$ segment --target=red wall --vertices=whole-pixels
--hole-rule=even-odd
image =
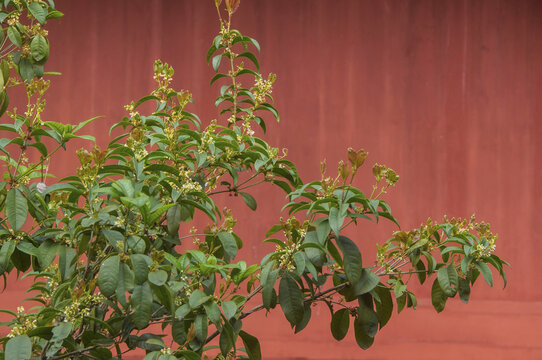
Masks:
[[[542,348],[538,331],[542,329],[542,288],[536,271],[542,247],[537,235],[542,176],[541,118],[542,101],[542,3],[536,0],[334,1],[287,0],[257,1],[243,0],[234,23],[244,33],[260,40],[262,73],[275,72],[278,76],[274,93],[282,121],[279,125],[270,124],[267,138],[272,145],[289,148],[289,158],[298,163],[304,180],[319,178],[319,162],[325,157],[333,172],[337,161],[346,157],[346,147],[363,148],[370,152],[369,163],[383,163],[398,171],[402,179],[386,198],[405,229],[417,226],[429,216],[438,219],[444,214],[466,217],[475,212],[478,218],[487,220],[499,235],[497,253],[512,263],[508,286],[503,292],[500,280],[493,289],[481,282],[475,288],[467,307],[454,299],[440,315],[431,308],[427,289],[420,291],[420,308],[397,315],[377,336],[374,347],[365,352],[356,347],[352,334],[338,343],[329,335],[329,311],[316,307],[313,321],[305,331],[294,336],[283,317],[258,315],[245,321],[251,332],[259,336],[267,359],[454,359],[460,356],[469,359],[542,359]],[[74,122],[98,115],[107,116],[90,127],[105,145],[109,126],[124,115],[123,105],[152,91],[152,62],[158,57],[176,67],[176,86],[193,91],[195,102],[191,109],[206,120],[216,117],[212,104],[218,90],[207,86],[213,70],[205,64],[205,53],[218,27],[212,0],[172,1],[55,1],[66,17],[50,26],[51,58],[47,69],[64,73],[49,90],[47,119]],[[246,243],[243,255],[256,262],[271,248],[261,244],[265,231],[281,217],[282,196],[265,189],[253,193],[260,206],[255,214],[240,204],[233,205]],[[365,264],[374,259],[375,243],[384,241],[395,228],[384,224],[378,227],[368,223],[351,232],[352,238],[363,248]],[[72,154],[63,154],[51,163],[51,172],[65,176],[76,166]],[[20,297],[21,288],[16,285],[2,295],[2,301]],[[371,179],[369,166],[357,184],[368,189]]]

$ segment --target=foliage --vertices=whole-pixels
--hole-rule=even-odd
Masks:
[[[242,319],[258,311],[280,308],[296,333],[302,330],[311,319],[311,305],[320,301],[330,307],[332,337],[341,341],[352,327],[358,344],[363,350],[371,346],[377,331],[387,324],[395,305],[398,312],[417,304],[415,295],[407,287],[414,274],[422,284],[433,276],[432,299],[436,311],[443,311],[446,301],[458,294],[461,300],[468,303],[470,289],[480,275],[492,286],[491,265],[503,278],[505,262],[493,254],[496,238],[485,223],[455,218],[439,224],[431,220],[412,231],[398,231],[378,249],[376,265],[364,265],[358,244],[344,235],[344,229],[364,220],[396,222],[387,203],[379,197],[400,178],[392,169],[376,164],[372,169],[376,182],[369,197],[351,184],[369,154],[349,148],[346,161],[340,161],[336,177],[328,177],[322,162],[321,179],[306,183],[300,179],[295,165],[253,132],[255,125],[266,131],[265,118],[279,118],[271,93],[275,75],[261,76],[257,58],[258,42],[229,27],[240,0],[226,0],[224,10],[216,0],[221,27],[206,56],[216,73],[210,83],[221,83],[218,99],[219,118],[204,126],[198,117],[187,110],[192,94],[170,88],[174,69],[158,60],[154,65],[155,91],[125,107],[129,114],[111,128],[120,133],[104,148],[76,151],[80,164],[77,173],[46,187],[48,159],[74,137],[95,141],[91,136],[78,134],[92,119],[73,125],[42,120],[43,96],[49,84],[42,76],[49,49],[43,25],[47,19],[61,16],[51,1],[4,1],[2,16],[4,43],[11,42],[2,51],[2,110],[7,108],[6,88],[19,84],[27,90],[28,104],[25,114],[9,112],[0,129],[8,135],[0,140],[4,181],[0,182],[0,268],[5,280],[12,271],[35,280],[30,288],[32,309],[2,310],[13,318],[5,324],[12,329],[2,341],[2,359],[119,359],[134,349],[144,349],[145,359],[262,358],[259,340],[244,329]],[[238,194],[252,211],[258,205],[247,189],[263,183],[273,184],[286,192],[288,219],[282,219],[267,232],[265,241],[276,245],[276,250],[266,255],[258,265],[235,259],[244,241],[233,231],[236,221],[229,210],[219,210],[213,199],[220,193]],[[203,230],[179,236],[180,223],[191,223],[197,212],[205,215],[211,223]],[[147,114],[140,113],[142,104],[154,104],[155,110]],[[27,13],[29,26],[18,22]],[[193,246],[180,243],[192,239]]]

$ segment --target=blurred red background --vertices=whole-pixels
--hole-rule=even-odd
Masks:
[[[351,333],[341,342],[334,341],[329,330],[329,310],[317,307],[308,328],[295,336],[278,308],[275,315],[257,314],[245,321],[248,331],[259,337],[265,359],[457,359],[542,359],[542,288],[536,271],[542,244],[538,239],[538,208],[541,199],[542,69],[542,2],[534,0],[493,0],[377,1],[243,0],[234,20],[235,27],[260,41],[262,73],[275,72],[278,78],[273,93],[282,119],[279,125],[268,119],[267,139],[272,145],[289,149],[288,157],[298,165],[303,180],[319,179],[319,162],[325,158],[332,173],[338,160],[346,158],[346,148],[363,148],[370,153],[367,167],[356,183],[368,192],[373,179],[369,168],[376,162],[387,164],[402,176],[398,184],[385,198],[404,229],[416,227],[429,216],[439,220],[443,215],[468,217],[473,213],[492,224],[493,230],[498,233],[497,254],[510,262],[509,285],[503,292],[500,279],[491,289],[481,280],[473,290],[469,306],[456,299],[449,301],[444,312],[438,315],[431,307],[428,288],[419,290],[419,307],[394,316],[388,325],[377,335],[374,346],[366,352],[358,348]],[[219,87],[208,87],[213,71],[205,62],[205,54],[218,29],[214,1],[140,1],[81,1],[56,0],[57,7],[66,17],[50,24],[51,57],[46,70],[63,72],[49,89],[45,119],[73,123],[98,115],[106,116],[88,127],[101,145],[108,144],[108,128],[126,114],[122,106],[145,95],[153,89],[152,64],[157,57],[176,67],[174,87],[191,90],[196,103],[189,108],[205,121],[218,117],[213,104]],[[250,212],[238,197],[217,200],[233,208],[246,245],[240,256],[256,262],[273,247],[262,244],[266,230],[279,219],[284,202],[283,193],[265,188],[252,192],[258,201],[258,211]],[[365,223],[349,233],[362,249],[366,265],[374,260],[375,243],[385,241],[395,229],[392,225]],[[85,143],[77,143],[51,161],[50,172],[66,176],[78,166],[73,152]],[[2,295],[3,307],[16,307],[24,296],[24,285],[12,282]]]

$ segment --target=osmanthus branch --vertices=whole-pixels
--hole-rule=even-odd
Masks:
[[[304,300],[305,303],[311,303],[317,301],[331,293],[339,290],[349,285],[347,283],[343,283],[316,294]],[[239,316],[239,320],[243,319],[254,313],[259,311],[265,308],[263,304],[257,306],[245,312],[244,312]],[[213,340],[217,336],[221,333],[217,330],[209,336],[206,340],[204,344],[206,344]]]
[[[402,275],[408,274],[425,273],[429,273],[429,271],[427,270],[417,270],[415,271],[396,272],[384,273],[377,273],[376,275],[381,276],[385,276]]]
[[[224,193],[233,192],[245,189],[245,188],[259,184],[265,181],[266,180],[264,180],[260,182],[249,185],[244,188],[240,188],[261,174],[263,174],[261,172],[257,172],[244,181],[226,190],[218,190],[210,193],[206,195],[209,196],[215,195],[220,193]]]
[[[77,350],[59,355],[48,358],[48,360],[55,360],[68,358],[84,354],[86,352],[90,351],[99,347],[98,345],[94,345],[89,347],[88,347]],[[86,357],[93,359],[100,359],[97,357],[93,356],[89,354],[85,354]]]

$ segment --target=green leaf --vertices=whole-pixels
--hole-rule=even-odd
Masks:
[[[343,254],[344,268],[348,279],[351,284],[356,284],[360,280],[362,273],[362,260],[360,251],[357,245],[353,241],[346,237],[341,236],[336,240],[339,247]]]
[[[32,345],[30,339],[27,335],[22,335],[10,339],[5,346],[5,350],[4,355],[5,360],[29,360],[31,357],[32,349]]]
[[[235,345],[235,341],[234,332],[233,328],[229,322],[225,322],[221,330],[220,331],[220,336],[219,343],[220,349],[223,355],[227,355],[233,347]]]
[[[294,255],[294,260],[296,269],[295,270],[298,276],[301,276],[304,272],[306,266],[305,255],[303,252],[296,252]]]
[[[250,360],[260,360],[262,359],[260,346],[258,339],[255,337],[242,330],[238,333],[243,342],[245,349]]]
[[[8,271],[11,257],[16,248],[17,244],[15,240],[9,240],[3,244],[0,250],[0,273],[4,273],[4,272]]]
[[[303,302],[303,294],[297,283],[290,277],[286,275],[286,277],[281,278],[279,286],[279,303],[286,318],[290,323],[292,327],[299,323],[303,318],[304,307]]]
[[[362,322],[357,319],[354,322],[354,326],[355,338],[357,343],[359,347],[365,350],[369,348],[373,343],[374,341],[374,337],[369,336],[365,330],[365,329]]]
[[[257,203],[253,196],[249,194],[244,192],[240,192],[241,195],[244,201],[248,207],[252,210],[256,210],[257,206]]]
[[[74,127],[76,128],[73,128],[72,133],[74,133],[74,134],[85,126],[93,122],[98,119],[104,117],[102,116],[96,116],[81,122]]]
[[[148,256],[140,254],[132,254],[130,257],[136,283],[141,284],[147,281],[148,277],[149,267],[150,263],[152,262]]]
[[[22,59],[19,63],[19,73],[25,82],[29,83],[34,77],[34,68],[32,67],[32,63],[26,59]]]
[[[260,70],[258,61],[255,55],[250,52],[243,52],[245,53],[238,54],[237,57],[244,57],[252,61],[258,71]]]
[[[263,288],[262,291],[262,299],[264,307],[269,310],[273,304],[273,295],[275,291],[274,286],[277,278],[278,270],[274,269],[275,261],[269,261],[262,270],[260,279],[260,283]]]
[[[458,284],[458,290],[460,300],[466,304],[468,303],[471,291],[469,281],[463,278],[459,277]]]
[[[8,37],[13,44],[18,47],[19,47],[22,45],[22,41],[21,36],[19,32],[15,26],[9,26],[7,30],[7,33]]]
[[[210,86],[211,85],[217,80],[221,78],[228,77],[228,75],[220,73],[218,73],[214,76],[213,76],[210,82]]]
[[[55,19],[63,17],[64,15],[63,13],[57,10],[52,10],[54,11],[51,11],[47,14],[46,19]]]
[[[11,226],[15,232],[19,231],[23,226],[26,221],[28,214],[28,207],[26,198],[23,194],[20,189],[16,188],[11,188],[8,192],[6,196],[5,214]]]
[[[311,305],[309,302],[305,303],[304,304],[304,311],[302,320],[295,325],[294,333],[296,334],[303,330],[308,324],[310,320],[312,315]]]
[[[33,2],[28,5],[28,9],[30,12],[39,23],[43,25],[45,22],[47,15],[47,10],[42,7],[39,3],[40,2]]]
[[[332,334],[335,339],[339,341],[343,339],[346,335],[348,331],[350,322],[350,313],[348,308],[343,308],[333,313],[331,323],[330,325]]]
[[[449,297],[453,297],[457,293],[458,281],[458,276],[454,265],[449,265],[451,266],[441,267],[437,273],[438,281],[440,285],[443,292]]]
[[[178,320],[182,320],[186,315],[190,313],[191,309],[189,304],[186,303],[177,308],[177,309],[175,312],[175,316]]]
[[[238,248],[237,247],[237,243],[235,239],[231,233],[227,232],[220,232],[219,234],[218,232],[218,237],[222,245],[225,252],[229,257],[233,259],[236,256]]]
[[[119,277],[118,284],[116,290],[116,295],[118,300],[123,306],[127,306],[126,296],[126,292],[133,292],[134,282],[134,276],[133,272],[130,267],[126,264],[122,263],[119,268]]]
[[[201,356],[194,352],[189,350],[182,350],[178,351],[184,358],[186,360],[201,360]]]
[[[137,329],[142,329],[148,326],[151,318],[152,312],[152,306],[153,296],[151,288],[148,282],[139,285],[135,285],[130,301],[134,309],[133,318],[134,323]]]
[[[367,268],[362,269],[362,275],[359,281],[354,284],[354,295],[358,296],[362,295],[371,291],[379,284],[380,280],[379,276],[374,273]]]
[[[441,286],[439,283],[438,278],[434,280],[431,291],[431,296],[432,304],[436,311],[439,313],[443,311],[448,297],[447,296],[443,291]]]
[[[58,244],[54,243],[51,240],[43,242],[38,249],[38,261],[41,268],[43,269],[47,267],[52,263],[56,256],[58,251]]]
[[[194,326],[196,337],[196,338],[202,342],[206,340],[208,332],[208,320],[206,315],[204,314],[198,314],[194,322]]]
[[[167,226],[168,234],[171,236],[178,236],[178,233],[181,221],[181,207],[178,203],[176,205],[168,209],[166,215]]]
[[[377,286],[374,290],[378,297],[380,301],[375,301],[376,314],[378,318],[380,324],[380,328],[384,327],[390,319],[393,312],[393,302],[391,294],[391,290],[386,286],[382,285],[383,286]]]
[[[124,235],[120,232],[115,230],[107,229],[102,229],[102,233],[103,235],[106,239],[113,247],[119,251],[123,251],[124,249],[119,246],[119,243],[123,243],[125,239]]]
[[[197,289],[192,292],[192,293],[189,298],[189,303],[190,307],[194,309],[198,307],[210,299],[210,296],[206,295],[202,290],[198,289]]]
[[[222,57],[222,54],[220,54],[213,57],[211,62],[212,64],[212,66],[215,71],[215,72],[219,70],[218,69],[220,65]]]
[[[46,353],[47,357],[51,357],[59,351],[62,347],[63,342],[71,333],[73,326],[71,322],[61,322],[53,328],[52,333],[53,335],[50,341],[52,345],[48,349]]]
[[[108,258],[104,261],[100,267],[100,270],[98,274],[97,284],[101,292],[104,296],[109,297],[113,295],[116,291],[119,278],[119,271],[120,259],[118,255],[115,255]]]
[[[70,278],[75,270],[75,260],[77,255],[74,249],[66,246],[60,246],[59,253],[59,263],[58,265],[62,280],[66,280]]]
[[[331,228],[337,237],[338,237],[340,232],[340,227],[342,226],[345,217],[341,215],[340,211],[337,207],[333,207],[330,209],[329,216],[329,224]]]
[[[182,321],[174,321],[172,325],[172,327],[171,331],[173,340],[177,343],[182,346],[186,342],[187,338],[187,334],[184,323],[186,322]]]
[[[38,62],[49,57],[49,46],[46,39],[40,34],[37,34],[32,40],[30,46],[32,56],[34,60]]]
[[[163,285],[167,282],[168,276],[167,272],[163,270],[156,270],[148,273],[148,278],[149,282],[158,286],[162,286]]]
[[[487,284],[492,287],[493,286],[492,275],[490,268],[484,263],[480,262],[475,262],[474,264],[478,270],[479,270]]]
[[[212,323],[216,325],[220,323],[221,316],[220,309],[216,303],[214,302],[208,302],[203,304],[203,306],[207,315],[207,316]]]
[[[225,316],[227,320],[228,320],[232,319],[235,315],[238,309],[237,304],[233,301],[227,301],[222,303],[222,309]]]
[[[177,204],[167,204],[162,206],[161,206],[152,213],[150,218],[148,222],[149,225],[153,225],[156,221],[158,221],[163,214],[169,209],[176,205]]]

